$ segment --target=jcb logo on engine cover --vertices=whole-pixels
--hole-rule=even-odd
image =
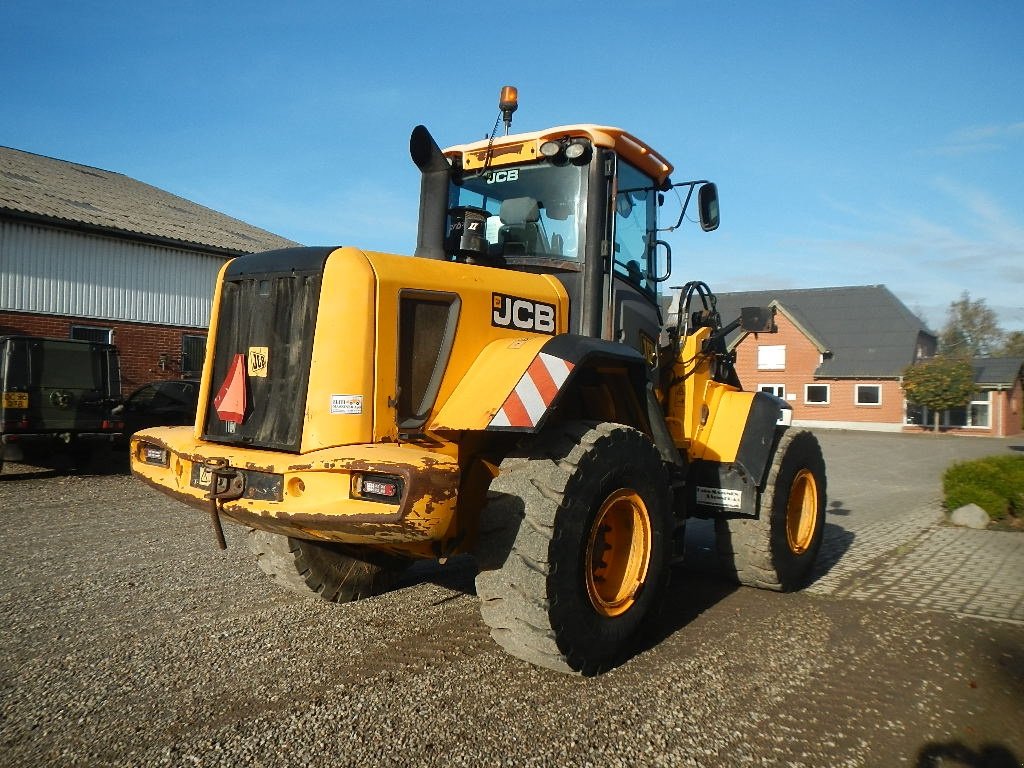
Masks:
[[[525,330],[554,335],[555,331],[555,305],[503,294],[492,293],[492,326]]]

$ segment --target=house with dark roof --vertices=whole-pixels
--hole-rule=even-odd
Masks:
[[[295,245],[292,241],[121,174],[0,146],[0,333],[83,339],[114,343],[120,351],[123,387],[128,391],[147,380],[198,374],[201,370],[215,278],[226,260],[242,254]]]
[[[901,385],[903,368],[936,352],[937,336],[883,285],[740,292],[718,294],[718,309],[725,323],[738,316],[742,306],[774,306],[778,333],[757,335],[735,332],[727,341],[737,354],[736,369],[744,388],[769,392],[783,398],[794,408],[794,423],[809,426],[886,431],[903,431],[908,413]]]
[[[940,428],[944,431],[966,434],[987,434],[1001,437],[1018,435],[1024,432],[1024,358],[1016,357],[994,358],[979,358],[970,359],[977,388],[969,402],[963,406],[942,412],[939,419]],[[931,430],[933,422],[932,415],[926,408],[908,405],[908,422]]]
[[[1024,433],[1024,358],[1018,357],[1001,358],[973,358],[972,363],[975,370],[975,380],[979,388],[965,415],[965,425],[969,420],[974,428],[985,428],[987,422],[990,432],[997,436],[1011,436]],[[987,407],[989,412],[987,420],[982,410]]]
[[[769,392],[785,399],[793,408],[795,425],[883,431],[902,431],[929,428],[933,421],[925,408],[907,402],[901,387],[903,370],[910,364],[935,356],[938,337],[883,285],[724,293],[717,296],[717,308],[724,323],[738,317],[742,306],[774,306],[778,333],[754,335],[736,331],[727,338],[728,347],[736,352],[736,369],[744,388]],[[977,435],[1010,436],[1021,433],[1024,402],[1024,358],[976,358],[972,361],[977,389],[967,405],[949,410],[939,416],[942,430]]]

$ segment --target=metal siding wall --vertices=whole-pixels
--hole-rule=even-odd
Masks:
[[[0,308],[7,310],[203,328],[208,326],[215,279],[225,259],[166,247],[4,221],[0,225]]]

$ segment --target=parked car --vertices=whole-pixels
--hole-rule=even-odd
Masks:
[[[146,384],[132,392],[120,407],[120,417],[124,422],[123,444],[127,445],[128,437],[136,431],[154,426],[194,425],[198,402],[199,382],[194,380],[161,380]]]

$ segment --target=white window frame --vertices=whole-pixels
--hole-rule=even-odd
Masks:
[[[786,392],[785,391],[785,385],[772,383],[768,383],[766,384],[759,384],[757,388],[757,392],[766,392],[780,398],[785,399]]]
[[[858,407],[868,407],[873,408],[882,406],[882,386],[879,384],[861,384],[859,383],[855,385],[854,392],[854,404]],[[877,402],[871,402],[865,403],[860,401],[860,393],[862,389],[873,388],[877,390],[878,394]]]
[[[976,392],[971,398],[976,398],[978,394],[985,394],[985,400],[973,399],[967,404],[967,428],[983,429],[988,430],[992,429],[992,415],[993,411],[992,404],[992,391],[986,391],[980,393]],[[982,425],[975,425],[972,412],[974,407],[984,407],[986,416],[986,424]]]
[[[757,348],[757,370],[785,370],[786,366],[786,345],[759,345]]]
[[[821,406],[830,405],[831,401],[831,384],[812,383],[814,384],[804,384],[804,404],[814,406]],[[811,387],[823,387],[825,390],[825,399],[822,401],[810,401],[808,398],[808,389]]]
[[[941,412],[939,423],[940,427],[955,429],[972,429],[989,431],[993,429],[992,420],[993,411],[992,390],[973,393],[972,398],[964,407],[965,415],[965,424],[952,424],[950,418],[950,410],[945,410]],[[973,423],[971,406],[985,406],[987,413],[987,425],[977,425]],[[923,408],[925,425],[932,425],[933,412],[927,408]],[[985,399],[977,399],[979,395],[983,395]]]

